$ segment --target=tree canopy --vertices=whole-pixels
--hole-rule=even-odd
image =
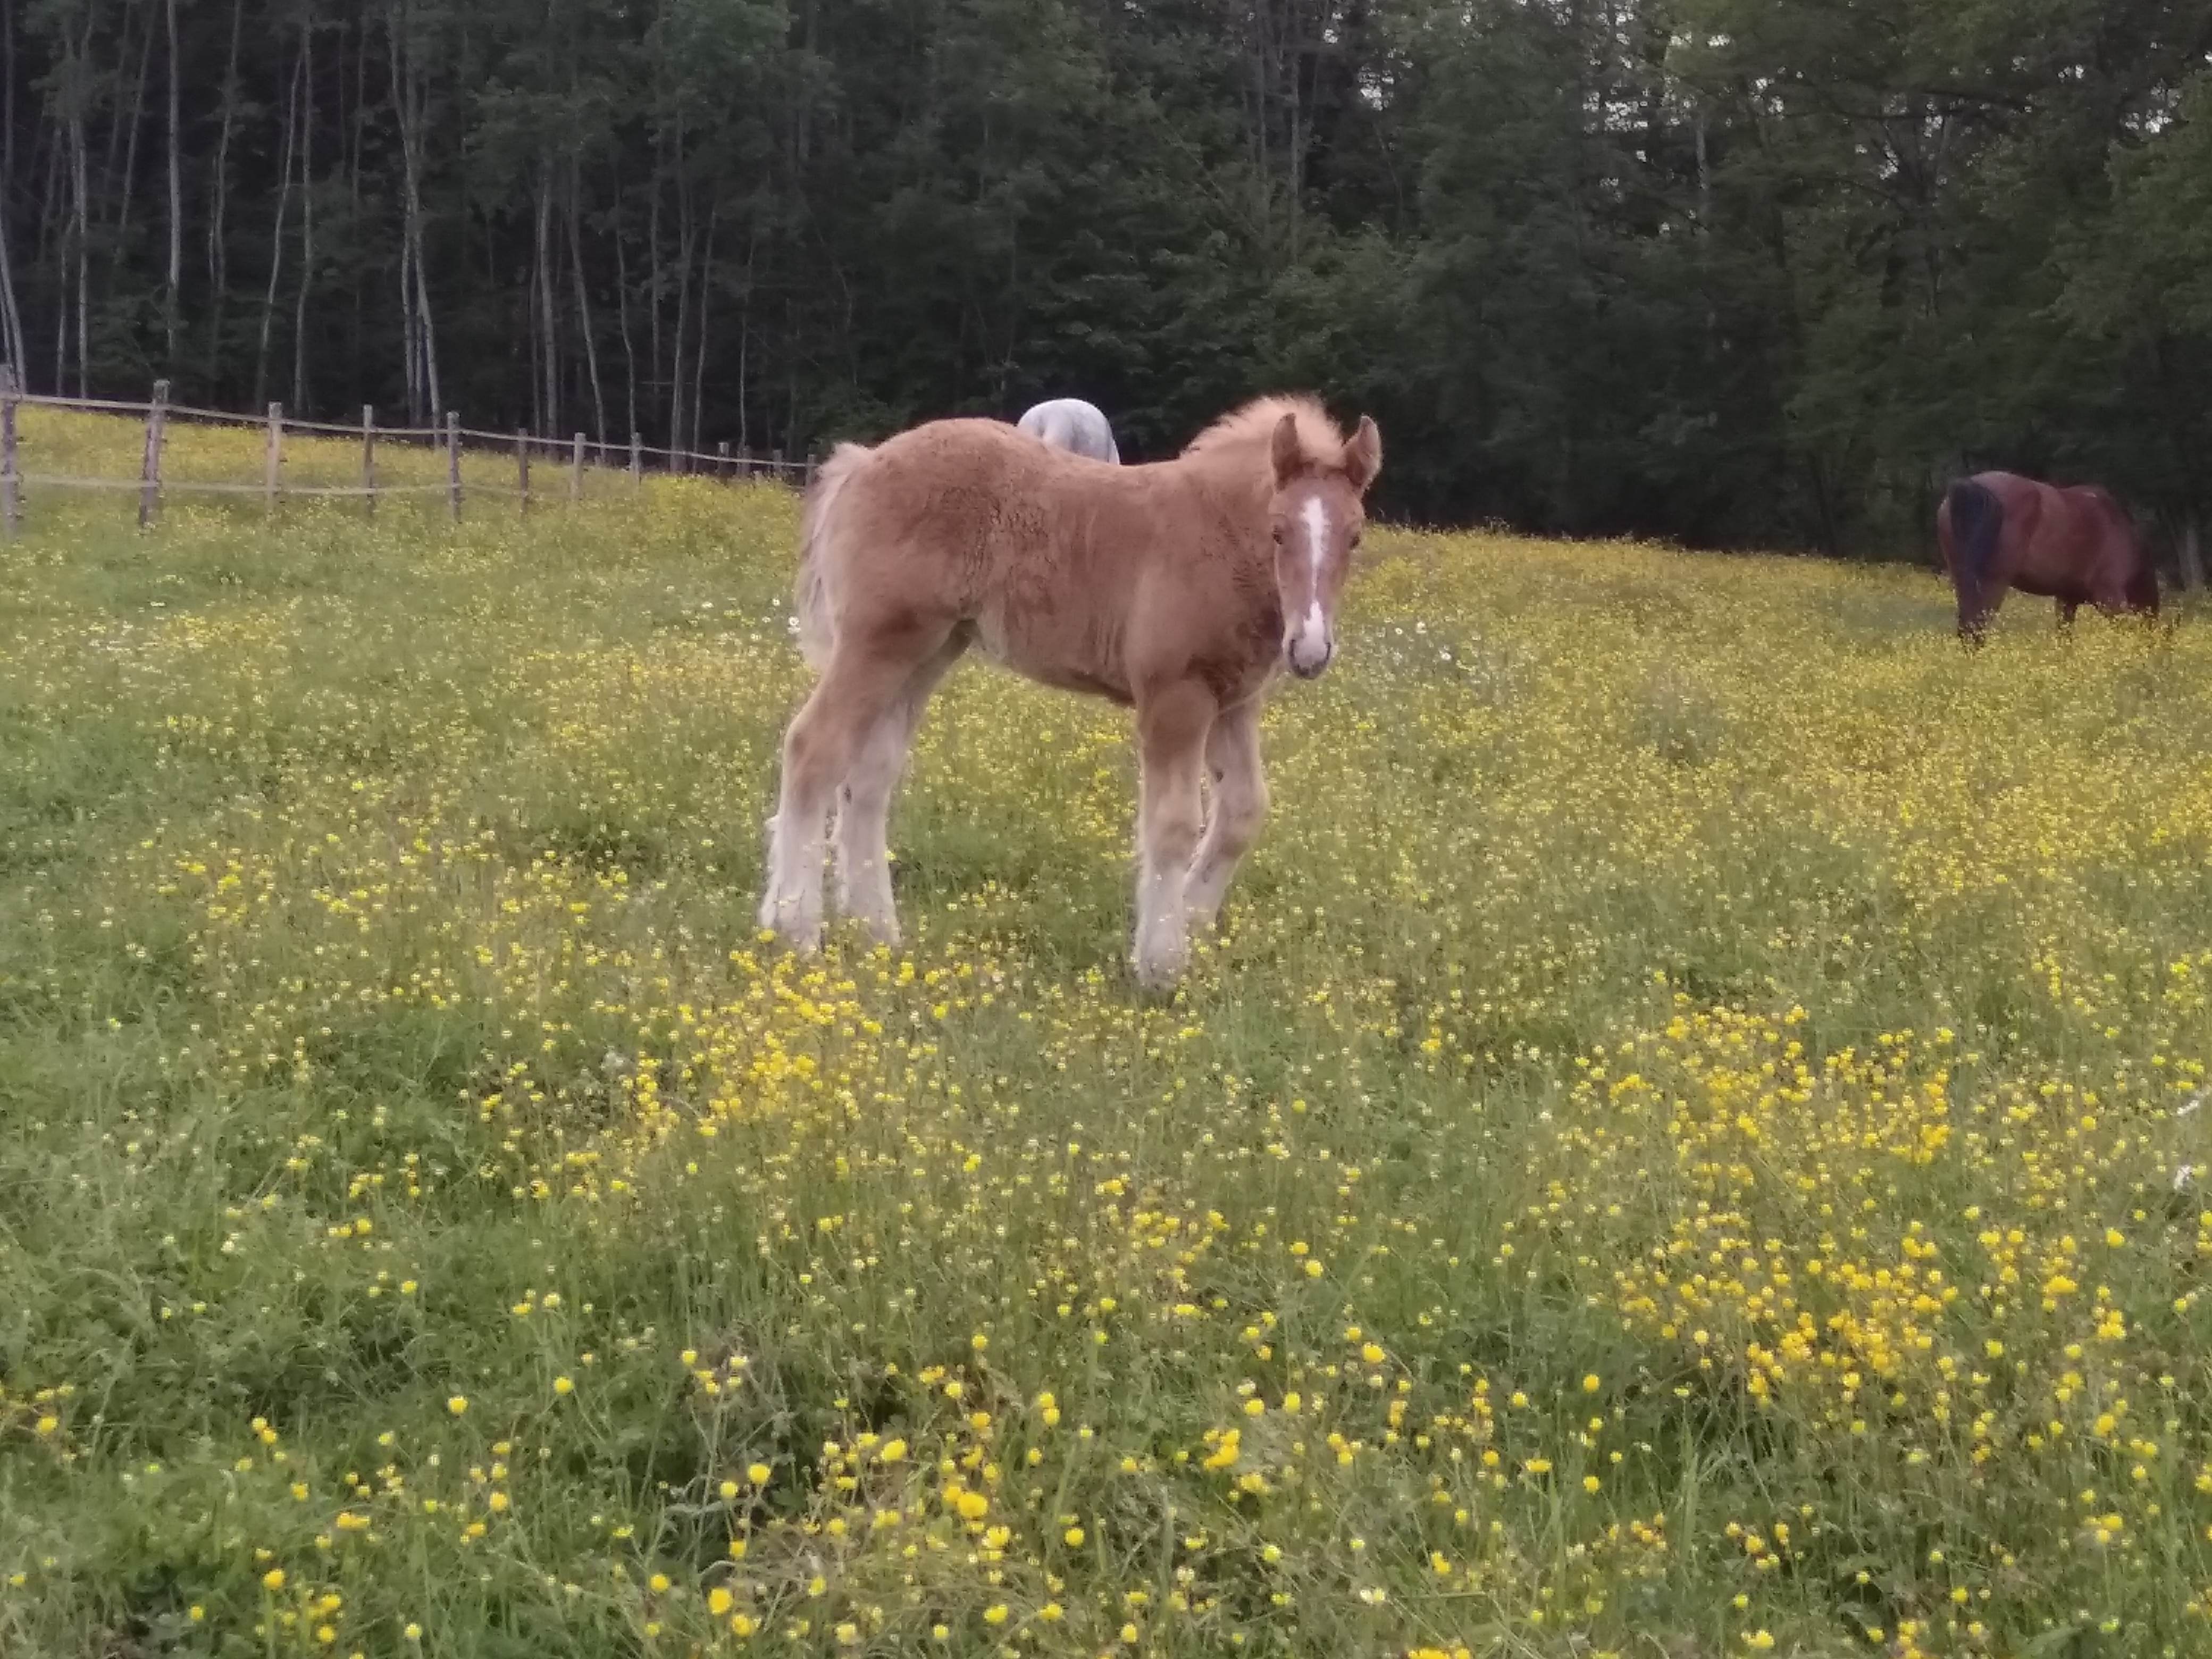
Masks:
[[[370,404],[422,421],[450,406],[478,422],[795,452],[955,411],[1012,416],[1042,396],[1085,395],[1109,410],[1131,459],[1164,456],[1224,406],[1261,391],[1305,385],[1383,425],[1387,509],[1417,519],[1877,554],[1922,550],[1936,491],[1960,466],[1990,464],[2110,483],[2147,514],[2189,524],[2204,511],[2212,307],[2212,9],[2198,0],[17,0],[0,11],[0,349],[34,390],[137,395],[157,374],[195,400],[336,415]]]

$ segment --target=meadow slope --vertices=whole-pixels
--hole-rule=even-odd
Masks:
[[[30,535],[0,553],[0,1655],[847,1653],[2140,1656],[2210,1644],[2212,1115],[2197,1111],[2212,1051],[2212,635],[2087,623],[2067,642],[2027,603],[1969,659],[1929,573],[1385,532],[1350,598],[1339,666],[1267,716],[1274,817],[1184,992],[1147,1002],[1126,979],[1132,754],[1116,712],[966,666],[936,705],[893,826],[908,948],[794,963],[755,939],[750,918],[779,730],[805,683],[785,626],[795,503],[778,489],[605,481],[581,510],[431,512],[172,510],[141,538],[124,496],[34,502]],[[32,413],[26,433],[45,461],[134,453],[131,428]],[[258,439],[185,433],[177,465],[258,477]]]

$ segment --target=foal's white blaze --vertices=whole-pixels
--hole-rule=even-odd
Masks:
[[[1319,495],[1310,495],[1299,514],[1306,535],[1312,586],[1308,610],[1291,628],[1285,647],[1293,670],[1304,677],[1319,673],[1327,665],[1334,649],[1328,623],[1321,604],[1324,570],[1328,551],[1329,524],[1326,505]]]

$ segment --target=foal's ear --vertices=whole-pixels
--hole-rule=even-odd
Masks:
[[[1300,440],[1296,416],[1291,411],[1282,414],[1271,436],[1271,459],[1274,478],[1279,489],[1286,486],[1305,466],[1306,459]]]
[[[1370,417],[1363,416],[1356,432],[1345,444],[1341,463],[1347,479],[1356,490],[1364,495],[1379,473],[1382,454],[1379,430]]]

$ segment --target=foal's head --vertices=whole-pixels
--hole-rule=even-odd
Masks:
[[[1285,624],[1283,647],[1286,665],[1301,678],[1314,678],[1325,670],[1333,658],[1335,608],[1365,522],[1362,499],[1380,470],[1380,434],[1371,418],[1363,416],[1355,434],[1326,453],[1316,453],[1302,433],[1296,414],[1285,411],[1273,428],[1270,447],[1273,485],[1270,512],[1275,572]]]

